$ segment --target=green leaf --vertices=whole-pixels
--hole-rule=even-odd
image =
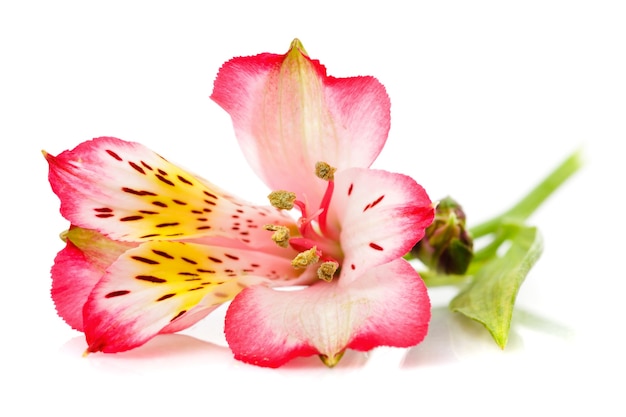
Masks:
[[[541,254],[543,247],[541,237],[536,227],[520,226],[511,229],[509,236],[511,243],[510,247],[503,256],[494,258],[483,265],[476,273],[471,283],[450,302],[450,309],[466,316],[483,324],[491,334],[498,345],[503,349],[507,344],[513,310],[518,291],[527,274]]]

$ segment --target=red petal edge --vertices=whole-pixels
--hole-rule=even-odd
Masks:
[[[411,265],[401,258],[390,263],[374,268],[348,286],[341,286],[331,283],[320,282],[301,291],[277,291],[263,287],[254,287],[246,289],[235,298],[227,311],[225,328],[226,338],[235,358],[241,361],[259,366],[276,368],[297,357],[315,355],[336,356],[348,348],[360,351],[367,351],[379,346],[409,347],[420,343],[426,336],[431,315],[429,297],[424,283]],[[332,345],[338,337],[333,331],[346,332],[347,339],[343,345],[332,347],[333,351],[319,351],[325,346]],[[330,324],[326,321],[331,316],[337,319]],[[337,323],[347,324],[347,327],[336,327]]]

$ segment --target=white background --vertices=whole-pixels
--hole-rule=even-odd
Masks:
[[[340,413],[378,415],[518,415],[593,411],[593,415],[620,415],[622,403],[624,313],[620,306],[624,289],[624,152],[626,96],[626,16],[618,1],[540,1],[350,2],[315,1],[199,2],[8,2],[0,3],[0,69],[1,205],[2,233],[0,303],[2,339],[0,346],[0,414],[8,416],[35,415],[40,409],[54,415],[244,415],[336,415]],[[332,76],[374,75],[386,86],[392,102],[392,127],[387,146],[374,166],[410,174],[425,186],[433,200],[450,194],[464,205],[471,225],[505,209],[574,149],[584,146],[587,165],[530,220],[542,230],[546,250],[520,291],[508,349],[500,351],[481,328],[445,310],[453,291],[433,291],[433,320],[427,341],[412,350],[378,349],[368,355],[348,352],[336,369],[328,370],[315,358],[297,360],[278,370],[258,369],[233,360],[220,332],[222,310],[191,331],[202,340],[183,335],[161,336],[141,348],[124,354],[80,356],[85,347],[82,337],[57,317],[49,296],[49,268],[62,243],[57,236],[68,224],[58,213],[58,201],[49,188],[42,149],[55,154],[93,137],[107,135],[137,141],[247,199],[261,203],[267,191],[241,159],[228,115],[208,98],[219,66],[233,56],[266,52],[285,53],[293,37],[299,37],[312,58],[320,59]]]

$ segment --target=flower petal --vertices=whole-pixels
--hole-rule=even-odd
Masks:
[[[307,197],[310,203],[316,207],[327,184],[314,177],[315,163],[323,161],[338,169],[353,167],[368,167],[379,154],[386,140],[390,126],[390,100],[382,84],[372,77],[333,78],[326,75],[326,68],[317,61],[309,58],[298,40],[294,40],[289,51],[285,55],[267,54],[235,58],[225,63],[219,71],[211,98],[231,115],[238,140],[247,159],[257,174],[271,188],[288,190]]]
[[[328,219],[331,229],[340,230],[340,241],[344,256],[341,278],[342,285],[350,282],[369,268],[386,263],[393,259],[402,257],[424,236],[425,230],[432,222],[434,217],[434,208],[425,190],[409,176],[380,170],[354,168],[335,173],[335,187]]]
[[[113,138],[99,138],[82,143],[70,151],[66,151],[55,157],[46,153],[49,164],[49,180],[54,191],[61,199],[61,213],[75,225],[96,230],[116,240],[133,241],[186,239],[207,236],[224,236],[246,242],[269,241],[268,234],[262,227],[266,223],[289,225],[293,220],[270,207],[256,207],[229,200],[217,187],[211,188],[210,184],[177,167],[142,145]]]
[[[329,283],[321,281],[300,291],[278,291],[259,286],[247,288],[233,300],[227,312],[225,330],[227,341],[236,359],[256,365],[271,367],[278,367],[298,356],[308,356],[318,353],[329,367],[336,363],[346,348],[364,351],[380,346],[409,347],[421,342],[426,335],[430,318],[430,303],[424,283],[414,269],[405,260],[400,259],[369,270],[361,278],[346,286],[339,286],[336,279]]]
[[[91,292],[104,273],[106,269],[120,255],[135,245],[131,244],[113,241],[94,231],[72,227],[65,235],[67,246],[58,253],[51,271],[52,279],[51,295],[58,313],[72,328],[83,332],[83,317],[82,310]]]
[[[90,351],[118,352],[134,348],[144,343],[159,333],[179,331],[193,324],[222,303],[231,299],[246,286],[282,280],[297,282],[297,276],[288,259],[267,255],[258,251],[213,247],[185,242],[154,241],[144,243],[126,252],[109,267],[90,295],[83,311],[85,332]]]

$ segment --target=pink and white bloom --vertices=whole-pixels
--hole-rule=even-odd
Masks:
[[[272,244],[262,226],[269,222],[297,230],[293,220],[273,208],[250,205],[224,192],[217,187],[183,170],[140,144],[104,137],[82,143],[74,149],[55,156],[45,153],[49,166],[49,182],[61,201],[61,214],[73,224],[66,234],[66,247],[57,254],[52,271],[52,296],[58,312],[70,326],[85,333],[89,352],[119,352],[140,346],[159,333],[171,333],[187,328],[250,285],[290,285],[303,282],[300,271],[295,271],[290,262],[295,252],[289,254]]]
[[[433,221],[433,207],[424,189],[408,176],[369,168],[386,141],[390,120],[390,103],[383,86],[373,77],[335,78],[326,75],[325,68],[307,55],[299,41],[295,39],[286,55],[265,54],[232,59],[223,66],[217,77],[212,98],[231,115],[238,140],[251,165],[268,186],[275,190],[276,207],[290,209],[292,203],[300,211],[298,235],[283,238],[282,244],[301,253],[293,262],[305,271],[302,276],[318,276],[317,282],[299,291],[277,291],[264,286],[248,287],[234,299],[227,312],[225,330],[227,340],[237,359],[257,365],[277,367],[295,357],[318,354],[327,365],[334,366],[347,348],[364,351],[383,345],[402,347],[414,346],[425,337],[430,317],[430,304],[425,286],[417,273],[402,257],[423,237],[425,228]]]
[[[231,59],[220,69],[211,98],[231,115],[238,140],[251,166],[272,190],[270,208],[249,204],[171,163],[140,144],[107,137],[85,142],[56,156],[44,153],[50,167],[49,182],[61,201],[61,213],[71,224],[64,249],[58,253],[52,271],[52,295],[60,315],[73,327],[85,333],[89,352],[119,352],[137,347],[159,334],[179,331],[197,322],[223,303],[232,300],[225,321],[225,336],[236,358],[255,365],[277,367],[298,356],[319,355],[328,366],[334,366],[346,349],[365,351],[383,345],[409,348],[425,338],[430,318],[430,304],[426,288],[416,271],[402,257],[423,237],[425,228],[433,221],[434,209],[424,189],[408,176],[369,168],[385,144],[390,124],[390,102],[383,86],[373,77],[335,78],[326,75],[325,67],[308,56],[297,39],[285,55],[267,54]],[[297,220],[285,213],[293,208],[299,210]],[[291,291],[276,291],[274,287],[295,286]]]

